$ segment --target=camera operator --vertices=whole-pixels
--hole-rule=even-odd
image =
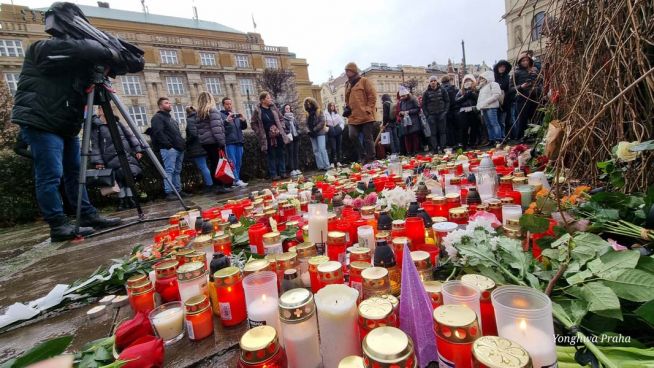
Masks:
[[[90,83],[91,72],[95,65],[111,64],[118,61],[119,57],[117,53],[102,46],[98,41],[83,39],[72,39],[64,36],[33,42],[26,53],[14,100],[11,121],[21,126],[21,134],[30,148],[34,159],[36,196],[41,213],[50,226],[52,241],[64,241],[91,234],[94,230],[118,225],[122,220],[115,218],[111,219],[101,217],[89,201],[86,190],[82,192],[81,218],[79,232],[75,232],[75,227],[64,214],[61,196],[58,189],[60,181],[63,178],[67,198],[72,207],[76,207],[78,196],[78,179],[80,167],[80,145],[78,136],[83,122],[85,101],[85,89]],[[81,11],[73,5],[78,16],[86,19]],[[55,3],[52,9],[63,4]]]
[[[228,97],[223,97],[222,102],[224,110],[221,110],[222,118],[224,122],[226,146],[226,153],[228,157],[234,164],[235,185],[239,187],[244,187],[249,184],[241,180],[240,175],[240,171],[242,164],[243,148],[244,140],[242,131],[247,129],[247,123],[245,118],[242,114],[233,112],[233,101]]]

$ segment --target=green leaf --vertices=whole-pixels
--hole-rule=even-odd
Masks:
[[[583,282],[594,274],[592,272],[588,270],[584,270],[584,271],[572,274],[571,276],[566,278],[566,281],[571,285],[573,285],[578,284]]]
[[[549,227],[549,221],[545,218],[538,216],[530,214],[526,214],[521,216],[519,222],[522,229],[530,232],[535,234],[540,233],[546,232]]]
[[[2,368],[21,368],[52,357],[62,354],[73,340],[73,335],[67,335],[48,340],[38,345],[24,353],[19,357],[2,365]],[[9,365],[5,364],[12,363]]]
[[[591,282],[581,287],[581,292],[583,297],[588,303],[588,310],[599,315],[611,318],[616,318],[622,321],[622,315],[620,309],[620,303],[616,294],[612,289],[604,285],[600,282]]]
[[[485,276],[493,280],[497,285],[505,284],[507,283],[505,278],[499,273],[490,268],[481,264],[477,266],[477,268],[481,275]]]
[[[652,326],[654,326],[654,300],[646,303],[637,308],[634,312],[635,314],[641,318],[646,321]]]
[[[552,248],[557,248],[561,246],[561,245],[565,245],[570,240],[571,236],[570,234],[565,234],[551,244]]]
[[[640,257],[640,258],[636,267],[638,269],[654,274],[654,259],[651,255],[647,257]]]
[[[531,287],[538,290],[542,290],[541,285],[538,279],[535,275],[532,274],[527,272],[524,276],[528,283]]]
[[[654,275],[638,269],[618,269],[611,272],[606,273],[603,277],[605,285],[611,288],[620,298],[635,302],[648,302],[654,299]]]
[[[610,246],[607,241],[601,238],[599,235],[585,232],[575,234],[574,239],[575,244],[579,245],[580,244],[594,247],[598,250],[603,254],[608,250]]]
[[[574,325],[579,325],[584,317],[588,313],[587,304],[582,300],[559,300],[552,303],[553,308],[557,305],[564,310],[566,315]]]
[[[596,258],[597,254],[595,249],[591,246],[585,245],[579,245],[572,249],[571,254],[572,258],[578,261],[582,264],[584,264],[589,261]]]
[[[640,258],[640,254],[638,250],[618,251],[610,250],[599,258],[588,263],[588,267],[595,275],[617,268],[635,268]]]
[[[110,360],[113,361],[113,355],[106,349],[102,347],[98,348],[100,349],[97,349],[94,355],[94,360],[102,362]]]

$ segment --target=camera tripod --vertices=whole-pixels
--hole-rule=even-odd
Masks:
[[[146,219],[141,207],[134,180],[119,131],[118,123],[111,107],[111,102],[115,104],[127,125],[138,141],[162,178],[167,181],[185,210],[191,209],[184,202],[179,193],[166,174],[164,169],[128,112],[126,107],[115,93],[109,80],[105,75],[105,68],[97,65],[93,70],[89,87],[85,90],[87,101],[85,109],[85,116],[81,148],[81,158],[78,194],[76,210],[76,220],[75,231],[79,231],[81,217],[82,195],[86,185],[86,178],[88,158],[91,154],[90,145],[94,103],[98,103],[102,107],[111,138],[117,153],[125,182],[134,195],[134,199],[138,216],[137,222],[125,224],[102,232],[97,232],[91,235],[97,235],[118,229],[138,223],[161,220],[166,218]]]

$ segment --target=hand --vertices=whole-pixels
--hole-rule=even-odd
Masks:
[[[137,160],[141,160],[141,159],[143,155],[143,154],[139,152],[135,155],[137,159]]]
[[[229,112],[229,114],[227,118],[227,121],[231,123],[232,123],[234,119],[233,115],[235,115],[231,112]]]
[[[102,164],[97,164],[96,163],[95,168],[99,170],[104,169],[105,166]]]
[[[528,87],[530,84],[528,83],[524,83],[520,85],[520,88],[524,89]]]
[[[399,114],[400,116],[404,116],[405,115],[405,111],[400,111]]]

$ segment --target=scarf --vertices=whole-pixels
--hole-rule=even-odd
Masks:
[[[289,122],[290,128],[291,133],[293,137],[297,137],[298,135],[294,120],[294,116],[293,113],[289,112],[284,114],[284,119]]]

